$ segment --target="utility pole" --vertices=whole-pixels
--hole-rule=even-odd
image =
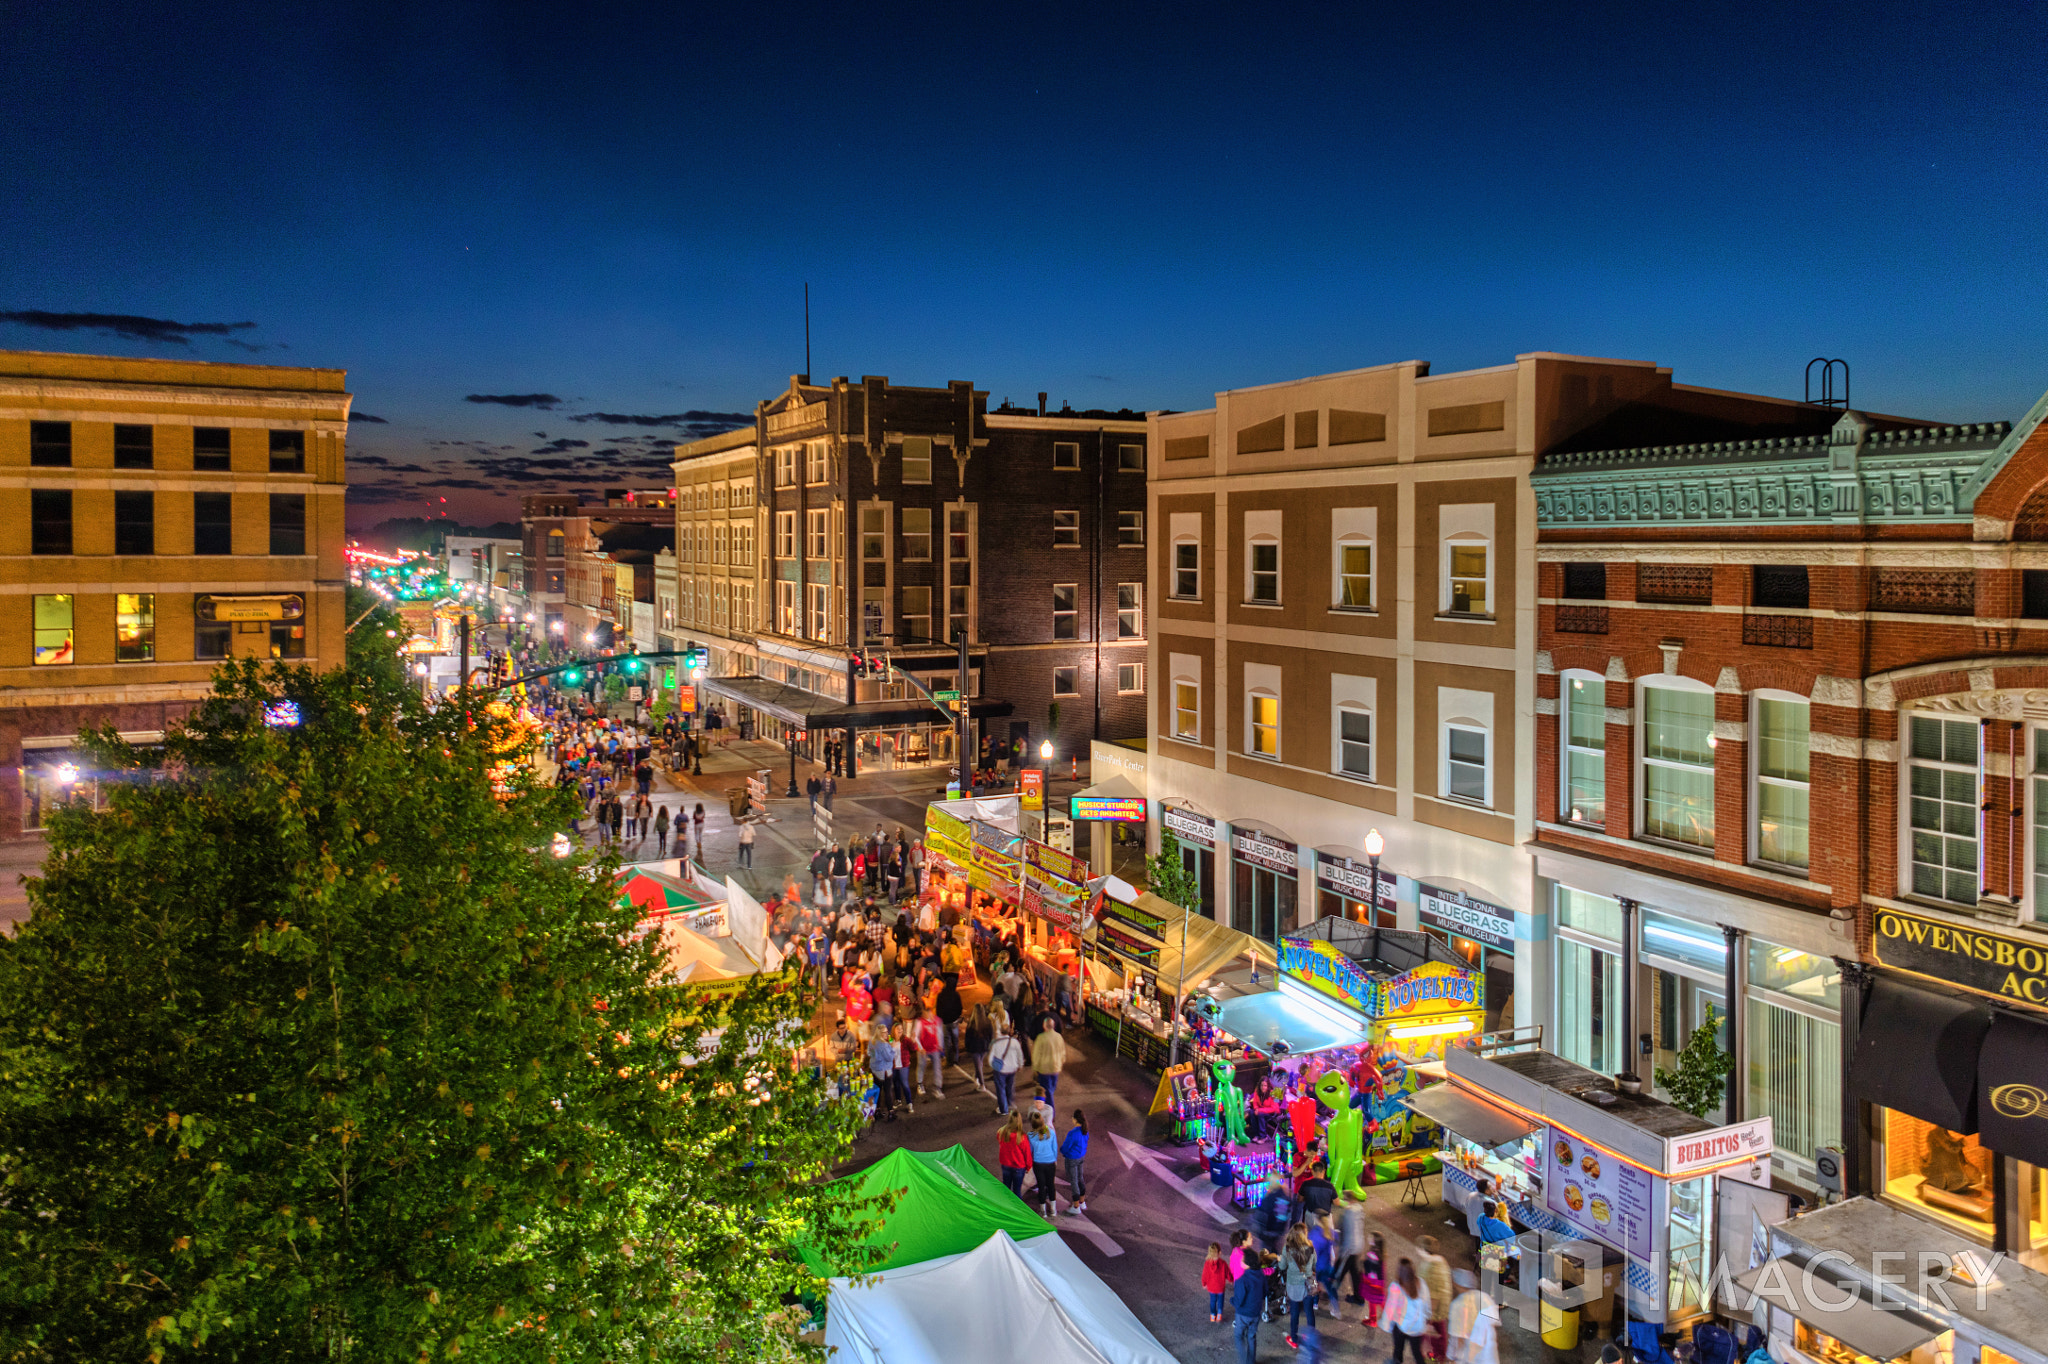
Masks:
[[[466,609],[460,613],[458,625],[459,648],[458,699],[465,714],[467,714],[468,694],[468,680],[470,664],[470,615]]]
[[[966,629],[960,628],[955,631],[958,650],[956,686],[959,694],[956,728],[956,758],[961,793],[966,795],[971,786],[968,748],[970,699],[968,639]]]

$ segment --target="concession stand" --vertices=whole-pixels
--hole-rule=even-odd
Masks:
[[[964,798],[927,805],[924,844],[927,874],[924,896],[942,906],[952,906],[972,923],[979,944],[1014,943],[1041,997],[1061,999],[1070,1017],[1078,1010],[1084,965],[1081,939],[1090,919],[1086,861],[1021,834],[1021,798],[1015,794],[989,798]]]
[[[1628,1318],[1673,1327],[1706,1314],[1716,1255],[1715,1217],[1717,1176],[1726,1171],[1761,1180],[1773,1153],[1772,1119],[1765,1117],[1719,1127],[1648,1094],[1622,1089],[1614,1079],[1519,1041],[1471,1040],[1444,1053],[1445,1082],[1406,1097],[1407,1106],[1445,1131],[1443,1200],[1474,1219],[1505,1203],[1508,1226],[1597,1243],[1614,1253],[1604,1272],[1603,1290],[1625,1290]],[[1616,1307],[1604,1291],[1586,1313],[1597,1323],[1609,1321]]]
[[[1153,1071],[1164,1071],[1173,1052],[1174,1017],[1191,992],[1200,989],[1218,970],[1247,957],[1270,969],[1277,960],[1271,946],[1147,892],[1139,892],[1114,875],[1105,881],[1088,938],[1089,957],[1102,970],[1092,973],[1088,1002],[1088,1023],[1122,1055]]]

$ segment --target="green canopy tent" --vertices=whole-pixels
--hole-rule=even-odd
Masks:
[[[895,1150],[865,1170],[843,1178],[859,1198],[889,1191],[900,1193],[895,1208],[869,1238],[869,1242],[892,1245],[889,1256],[867,1271],[873,1273],[975,1250],[999,1229],[1018,1242],[1050,1234],[1053,1228],[1015,1196],[962,1145],[936,1151]],[[826,1272],[824,1261],[807,1245],[795,1247],[815,1271]]]

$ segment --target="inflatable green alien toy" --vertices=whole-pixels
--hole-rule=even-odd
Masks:
[[[1359,1181],[1365,1167],[1363,1143],[1365,1114],[1351,1104],[1352,1090],[1341,1072],[1329,1071],[1316,1080],[1315,1091],[1318,1098],[1332,1113],[1326,1137],[1329,1167],[1328,1177],[1338,1192],[1355,1191],[1362,1199],[1367,1193]]]
[[[1217,1116],[1229,1141],[1240,1144],[1248,1142],[1244,1122],[1244,1094],[1234,1083],[1235,1063],[1227,1060],[1212,1062],[1212,1072],[1216,1083],[1215,1094]]]

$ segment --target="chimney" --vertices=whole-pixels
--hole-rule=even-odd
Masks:
[[[1037,396],[1037,415],[1043,417],[1047,415],[1047,393],[1041,390]]]

